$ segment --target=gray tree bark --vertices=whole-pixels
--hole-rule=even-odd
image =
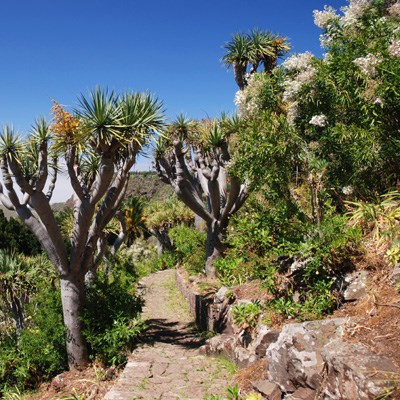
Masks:
[[[215,276],[215,269],[214,262],[224,254],[226,247],[225,243],[227,229],[230,217],[240,209],[248,195],[248,184],[240,183],[238,179],[227,170],[227,164],[230,159],[227,142],[221,142],[220,145],[206,151],[200,147],[175,139],[171,150],[159,156],[156,160],[156,169],[162,181],[171,185],[180,200],[184,203],[198,216],[205,221],[207,228],[207,238],[206,251],[207,257],[204,270],[207,276],[211,278]]]

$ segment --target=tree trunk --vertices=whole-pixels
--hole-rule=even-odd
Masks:
[[[152,234],[156,237],[157,241],[157,253],[160,257],[164,252],[165,251],[173,251],[174,247],[168,234],[169,229],[162,228],[164,229],[151,229],[150,232]]]
[[[21,300],[16,297],[12,294],[11,293],[11,298],[10,305],[16,331],[18,337],[19,337],[21,332],[24,327],[24,319],[23,306]]]
[[[222,258],[226,249],[226,245],[224,244],[223,235],[219,229],[215,227],[208,227],[207,231],[206,254],[205,275],[206,273],[207,278],[215,278],[215,267],[214,262],[219,259]]]
[[[75,272],[61,278],[61,294],[63,309],[64,323],[66,327],[66,340],[68,360],[69,369],[84,369],[88,364],[88,355],[87,346],[82,333],[82,323],[81,318],[83,313],[84,293],[84,276],[79,272]]]

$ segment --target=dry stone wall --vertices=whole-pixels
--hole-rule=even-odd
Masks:
[[[212,298],[205,298],[199,293],[192,291],[191,286],[178,271],[177,276],[177,283],[201,329],[220,333],[207,341],[200,351],[209,355],[224,355],[236,362],[239,367],[247,367],[259,359],[264,359],[268,380],[254,383],[254,388],[266,399],[307,400],[319,399],[330,400],[371,400],[383,393],[392,385],[391,377],[398,372],[398,367],[388,358],[375,354],[362,344],[348,342],[343,338],[346,327],[356,326],[360,321],[347,318],[333,318],[317,321],[311,321],[300,323],[288,323],[279,331],[268,326],[260,324],[250,332],[235,326],[231,313],[231,300],[227,298],[228,288],[221,288]],[[363,282],[351,293],[360,293]],[[362,282],[365,276],[360,276]]]

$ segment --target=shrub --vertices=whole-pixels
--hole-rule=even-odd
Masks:
[[[14,334],[2,338],[2,346],[0,350],[0,393],[8,387],[15,386],[20,389],[34,388],[41,382],[48,379],[67,368],[67,361],[65,347],[65,332],[62,315],[61,302],[59,290],[47,282],[43,282],[40,286],[38,293],[31,301],[27,309],[29,324],[21,333],[19,338]]]
[[[244,329],[248,328],[253,329],[257,326],[258,320],[263,308],[259,301],[254,301],[249,303],[243,303],[232,307],[233,318],[236,325],[241,328]]]
[[[83,332],[88,343],[92,358],[100,360],[106,364],[120,365],[127,361],[127,351],[131,350],[135,343],[138,335],[143,328],[143,324],[139,317],[142,307],[143,301],[135,292],[137,277],[134,271],[129,271],[115,264],[109,276],[104,269],[100,269],[92,286],[87,288],[86,295],[86,304],[84,316],[84,328]]]
[[[170,236],[176,249],[177,258],[181,261],[182,266],[187,269],[189,273],[198,274],[203,272],[206,258],[205,251],[205,244],[206,236],[205,232],[201,232],[192,227],[189,227],[184,225],[180,225],[170,230]]]

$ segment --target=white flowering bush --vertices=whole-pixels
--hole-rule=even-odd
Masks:
[[[314,23],[319,27],[325,29],[329,28],[330,24],[334,21],[340,18],[333,7],[329,6],[325,6],[323,11],[315,10],[313,11],[314,19]]]
[[[373,54],[368,54],[364,57],[360,57],[356,58],[353,62],[358,66],[362,73],[369,77],[374,77],[376,74],[376,67],[382,63],[382,59],[378,56]]]
[[[309,52],[290,56],[282,64],[279,72],[274,72],[275,80],[263,81],[259,78],[256,85],[247,92],[238,94],[236,101],[240,114],[262,120],[263,110],[268,116],[268,123],[265,117],[259,130],[273,132],[275,136],[260,133],[250,138],[256,142],[245,145],[248,152],[254,149],[253,156],[246,155],[248,163],[242,160],[246,167],[241,170],[248,174],[257,156],[262,157],[258,169],[271,165],[272,160],[279,161],[282,153],[286,155],[288,163],[292,163],[293,173],[298,182],[310,173],[312,177],[321,176],[325,185],[329,186],[332,192],[345,194],[341,188],[355,188],[351,195],[355,196],[361,193],[367,196],[394,186],[400,177],[400,164],[397,159],[400,152],[400,98],[400,64],[398,60],[400,53],[399,2],[389,4],[383,0],[350,0],[347,6],[338,11],[329,6],[314,11],[314,21],[322,30],[323,45],[326,52],[323,58],[318,59]],[[287,131],[281,133],[286,140],[297,138],[297,145],[279,142],[277,128]],[[260,93],[274,93],[275,102],[260,101]],[[295,152],[289,156],[286,151],[289,147]],[[265,176],[269,179],[274,175],[269,171]],[[261,144],[256,144],[257,140],[268,141]],[[281,122],[283,114],[286,118],[285,123]],[[285,152],[279,153],[280,145]]]
[[[217,271],[228,284],[253,277],[261,279],[274,296],[285,300],[285,312],[292,308],[294,287],[279,289],[279,281],[276,277],[286,260],[306,260],[305,273],[307,277],[298,292],[301,306],[306,313],[299,318],[319,317],[333,306],[332,286],[334,274],[340,274],[340,269],[351,264],[361,233],[348,227],[345,204],[378,196],[394,188],[400,178],[400,64],[398,59],[399,21],[393,1],[375,0],[350,0],[348,6],[337,12],[330,6],[314,13],[315,23],[321,28],[325,55],[319,59],[308,52],[291,56],[265,80],[260,75],[257,86],[237,96],[236,101],[241,113],[246,116],[245,124],[237,133],[234,144],[237,150],[233,170],[241,179],[248,178],[256,188],[242,211],[232,223],[226,257],[217,266]],[[316,303],[321,311],[315,313]]]
[[[372,0],[350,0],[348,6],[342,8],[344,15],[341,20],[341,23],[346,26],[350,26],[356,24],[370,7],[372,7]]]
[[[314,57],[312,53],[308,51],[304,53],[295,54],[286,59],[282,64],[283,67],[290,71],[303,71],[309,69],[312,65],[312,61]]]
[[[280,90],[280,85],[278,82],[280,78],[274,75],[275,74],[270,75],[263,73],[254,73],[248,81],[248,85],[242,90],[240,90],[236,93],[234,101],[237,107],[237,112],[240,117],[245,118],[249,118],[256,117],[259,111],[266,108],[275,108],[279,106],[279,100],[276,95]]]

